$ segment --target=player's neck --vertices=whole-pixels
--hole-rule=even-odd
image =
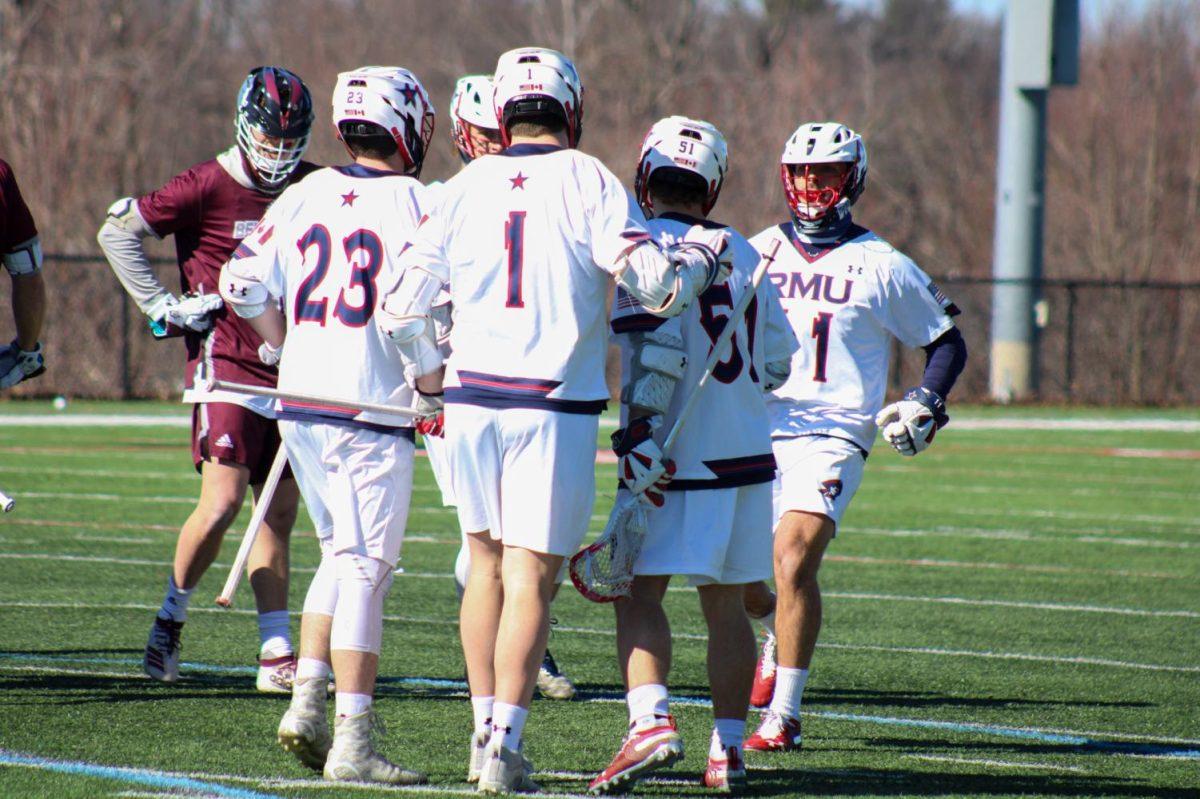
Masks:
[[[372,169],[393,172],[401,174],[405,173],[405,163],[402,156],[397,153],[386,159],[381,159],[364,156],[354,158],[356,164]]]
[[[548,132],[535,136],[523,136],[519,135],[511,137],[509,146],[515,146],[519,144],[536,144],[543,145],[548,144],[566,148],[568,144],[565,132],[553,133]]]
[[[656,217],[671,213],[688,217],[693,219],[700,220],[706,219],[706,215],[699,204],[691,205],[677,205],[666,203],[656,202],[654,208],[654,216]]]

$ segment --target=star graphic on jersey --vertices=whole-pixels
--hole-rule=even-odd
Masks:
[[[519,171],[516,176],[509,179],[512,184],[511,190],[519,189],[523,190],[524,184],[528,178]]]
[[[404,97],[406,105],[414,105],[417,92],[416,87],[406,83],[399,91]]]
[[[347,194],[340,195],[342,199],[342,207],[350,206],[352,207],[354,202],[358,197],[352,188]]]

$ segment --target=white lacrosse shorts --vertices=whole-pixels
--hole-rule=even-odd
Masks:
[[[595,496],[595,464],[599,416],[522,408],[497,409],[450,402],[446,407],[445,427],[452,486],[462,531],[469,534],[488,530],[493,540],[539,553],[566,556],[574,555],[587,532]]]
[[[773,573],[772,548],[773,544],[771,484],[766,482],[740,487],[666,492],[663,508],[647,508],[647,532],[641,553],[634,567],[634,575],[674,575],[686,577],[689,585],[734,585],[769,579]]]
[[[424,436],[423,442],[427,457],[437,486],[441,494],[443,507],[454,507],[456,504],[450,482],[449,463],[446,440],[442,437]]]
[[[828,436],[798,436],[789,438],[776,439],[772,442],[778,470],[773,484],[774,520],[776,526],[785,511],[799,511],[825,515],[838,525],[861,483],[867,454],[855,444],[847,440]]]
[[[331,554],[350,552],[386,562],[394,568],[398,562],[411,500],[414,452],[414,442],[399,429],[394,433],[341,425],[280,420],[280,431],[294,473],[310,514],[316,520],[320,508],[333,520],[331,529],[317,531],[322,551]]]

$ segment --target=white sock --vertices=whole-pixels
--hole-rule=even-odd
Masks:
[[[191,594],[194,589],[188,590],[178,588],[172,575],[169,579],[167,591],[164,598],[162,606],[158,613],[160,617],[182,623],[187,620],[187,609]]]
[[[260,639],[260,653],[264,654],[269,652],[277,656],[293,652],[290,636],[289,621],[289,614],[286,609],[281,611],[261,612],[257,616]]]
[[[297,682],[309,679],[327,680],[332,672],[331,665],[321,660],[313,658],[301,657],[297,661],[296,673],[295,677]]]
[[[727,758],[727,751],[729,747],[733,747],[740,752],[744,740],[746,723],[745,719],[729,719],[717,718],[714,723],[714,727],[710,741],[709,758],[723,760]]]
[[[496,735],[502,735],[502,746],[514,751],[519,748],[524,726],[528,715],[528,709],[515,705],[499,702],[494,702],[493,709],[492,734],[494,739]]]
[[[338,716],[354,716],[370,710],[373,703],[373,697],[368,694],[358,694],[338,691],[335,696],[335,709]]]
[[[669,706],[668,691],[665,685],[657,684],[646,684],[630,690],[627,695],[630,723],[633,724],[648,716],[667,716],[669,712]]]
[[[474,730],[476,734],[490,730],[490,727],[493,717],[494,696],[471,696],[471,701],[474,720]]]
[[[808,676],[809,670],[779,666],[777,670],[775,690],[769,709],[774,713],[793,718],[799,718],[803,692]]]
[[[775,632],[774,628],[775,618],[775,611],[773,611],[768,614],[756,620],[769,635],[774,636]]]

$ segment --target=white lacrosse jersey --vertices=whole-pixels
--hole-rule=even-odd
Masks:
[[[781,307],[775,287],[764,278],[700,394],[669,455],[676,465],[676,474],[667,491],[728,488],[773,481],[775,471],[769,420],[762,384],[764,363],[789,358],[799,346]],[[750,286],[761,257],[741,234],[720,224],[668,212],[648,221],[647,228],[663,247],[682,241],[693,226],[729,231],[728,247],[733,249],[733,270],[728,278],[709,287],[682,315],[666,320],[647,313],[637,300],[618,287],[610,322],[621,348],[623,384],[629,384],[633,347],[630,334],[659,330],[682,338],[687,359],[685,375],[680,379],[656,439],[662,443],[698,382],[714,344],[720,336],[736,304]],[[627,406],[622,406],[622,423],[627,423]]]
[[[426,188],[411,177],[358,165],[323,168],[281,194],[255,229],[240,245],[226,268],[236,275],[263,283],[272,297],[282,301],[288,328],[279,369],[279,390],[353,401],[410,406],[413,400],[398,350],[378,329],[372,319],[380,299],[380,288],[394,282],[396,258],[412,237],[426,211]],[[412,421],[390,414],[357,414],[325,406],[288,400],[280,403],[279,419],[337,420],[390,427],[410,427]]]
[[[449,338],[450,355],[444,382],[447,402],[498,408],[534,408],[575,413],[599,414],[609,397],[603,371],[607,344],[606,299],[621,256],[634,244],[649,239],[643,215],[619,181],[600,161],[576,150],[549,145],[518,144],[499,154],[478,158],[440,187],[438,207],[418,230],[412,246],[399,260],[402,269],[420,264],[448,284],[455,322]]]
[[[780,293],[782,305],[802,347],[794,356],[790,379],[768,398],[773,438],[784,438],[803,435],[825,435],[847,439],[869,453],[876,435],[874,418],[884,401],[893,337],[910,347],[926,346],[953,327],[952,317],[959,311],[924,272],[907,257],[872,232],[853,224],[839,240],[822,244],[806,242],[797,237],[790,221],[765,229],[750,240],[760,254],[773,259],[767,275]]]

